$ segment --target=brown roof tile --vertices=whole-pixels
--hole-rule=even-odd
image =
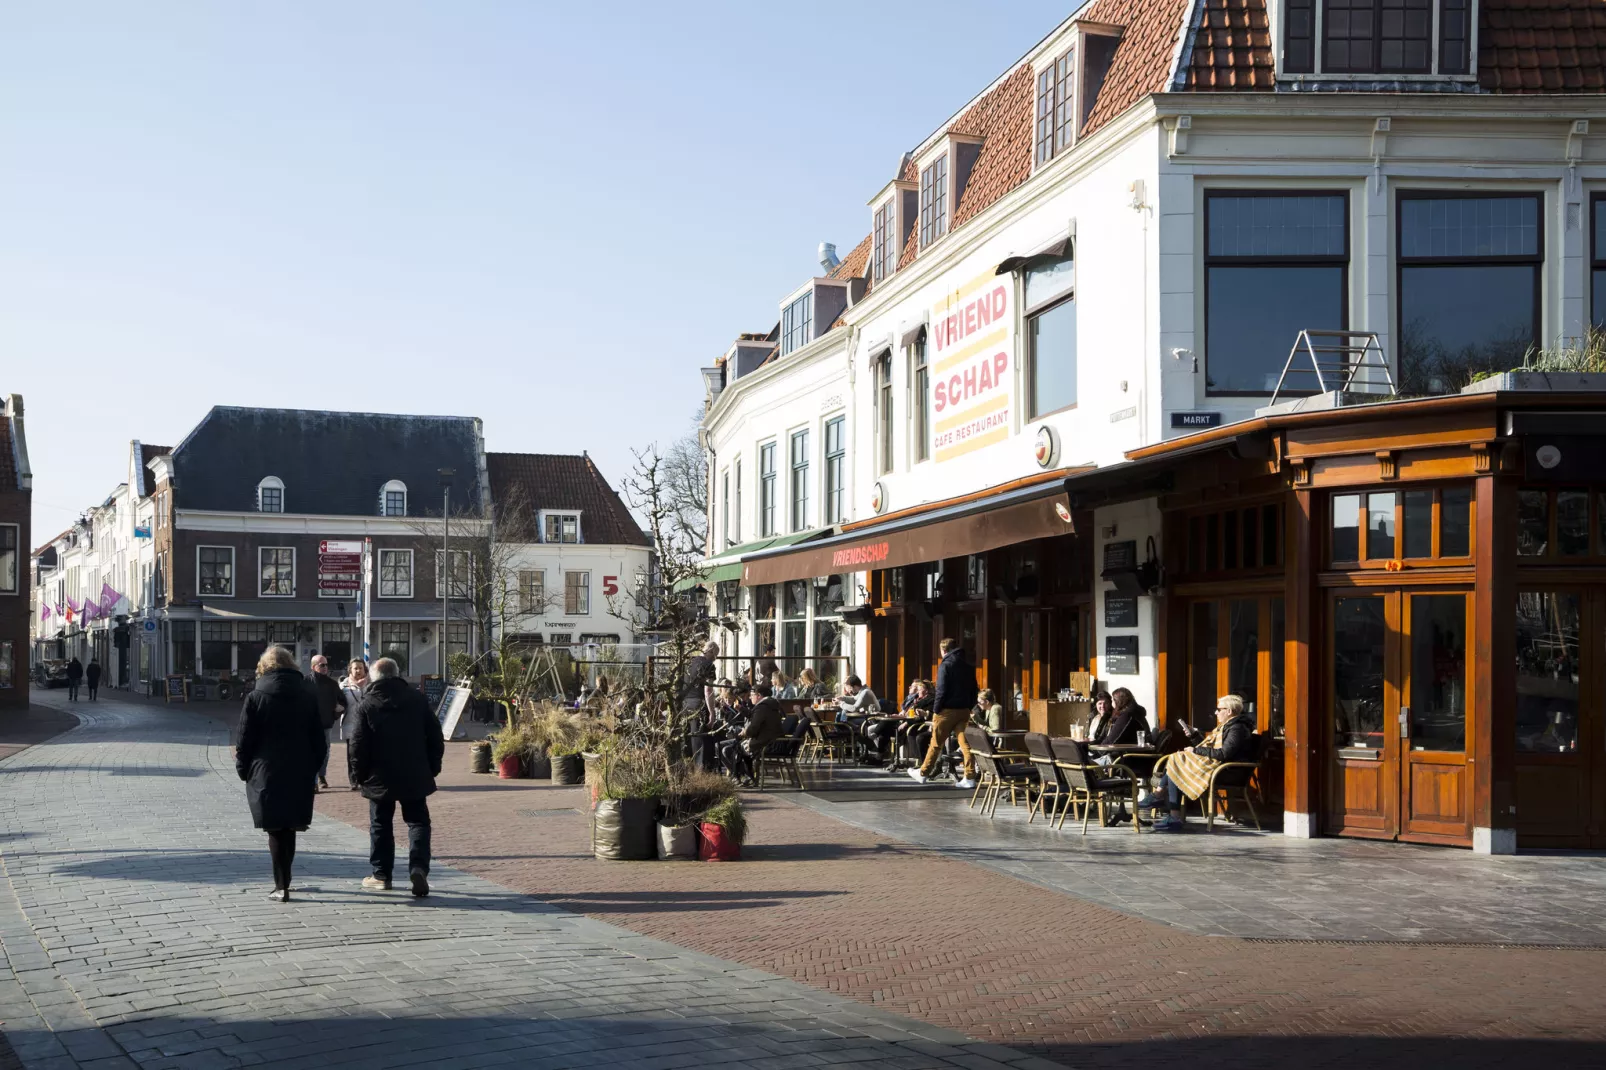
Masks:
[[[1271,90],[1275,84],[1275,63],[1265,0],[1202,0],[1203,7],[1193,40],[1191,58],[1185,73],[1185,88],[1198,91],[1229,90]]]
[[[1124,112],[1146,96],[1166,90],[1172,60],[1190,5],[1190,0],[1095,0],[1079,15],[1083,20],[1124,26],[1123,34],[1093,108],[1084,127],[1084,135],[1095,131]]]
[[[1480,17],[1478,73],[1480,86],[1490,91],[1506,93],[1601,92],[1606,89],[1606,69],[1600,49],[1606,46],[1606,0],[1483,0]]]
[[[838,279],[864,278],[868,267],[873,235],[866,235],[841,261],[828,277]]]
[[[953,216],[952,227],[958,227],[1022,183],[1030,176],[1032,164],[1032,120],[1034,105],[1032,69],[1028,64],[1022,64],[969,109],[950,128],[950,132],[978,136],[984,139]]]
[[[486,452],[486,459],[493,501],[498,504],[523,497],[533,509],[575,509],[581,511],[582,538],[589,544],[649,545],[650,541],[618,495],[587,455],[516,454]]]

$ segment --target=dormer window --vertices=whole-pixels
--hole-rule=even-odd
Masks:
[[[811,289],[806,291],[783,310],[781,325],[781,355],[784,356],[806,344],[812,339],[813,314],[813,293]]]
[[[1039,72],[1038,79],[1035,135],[1036,141],[1035,161],[1039,167],[1071,146],[1074,136],[1074,87],[1072,76],[1074,65],[1074,48],[1067,50]]]
[[[580,544],[580,514],[576,512],[557,512],[545,511],[542,515],[543,542],[560,544]]]
[[[948,228],[948,157],[945,152],[922,170],[920,181],[920,244],[923,249],[944,235]]]
[[[277,477],[270,476],[262,479],[259,483],[257,489],[257,508],[260,513],[284,513],[284,483]]]
[[[389,517],[405,517],[407,513],[407,490],[405,484],[397,480],[393,480],[386,483],[381,490],[379,498],[379,515]]]
[[[888,198],[875,212],[873,234],[873,279],[877,284],[895,272],[901,245],[897,237],[895,199]]]
[[[1470,40],[1476,0],[1320,0],[1285,0],[1283,11],[1283,71],[1295,74],[1401,76],[1470,74]]]

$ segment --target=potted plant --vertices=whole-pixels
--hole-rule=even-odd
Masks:
[[[524,755],[526,775],[536,779],[550,779],[552,775],[552,763],[549,754],[551,739],[550,726],[543,718],[535,718],[522,725],[521,732],[525,744]]]
[[[621,747],[609,745],[595,764],[595,776],[601,793],[592,810],[593,851],[596,858],[608,860],[652,860],[657,854],[656,827],[661,798],[669,788],[663,774],[663,754],[654,747]]]
[[[736,794],[736,786],[728,777],[686,764],[680,766],[667,794],[657,831],[659,857],[668,860],[698,860],[700,839],[698,818],[715,804]]]
[[[714,804],[703,814],[699,828],[700,835],[699,858],[705,861],[734,861],[740,859],[740,849],[747,833],[747,825],[740,799],[733,795]]]
[[[519,778],[522,774],[522,764],[525,751],[525,743],[521,733],[516,726],[509,725],[504,727],[491,737],[492,747],[491,757],[496,765],[498,776],[505,779]]]
[[[474,742],[470,747],[471,767],[471,773],[487,773],[491,772],[493,744],[489,739]]]

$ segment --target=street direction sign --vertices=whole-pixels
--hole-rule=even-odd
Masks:
[[[320,554],[346,554],[359,555],[362,551],[362,542],[358,540],[324,540],[319,543]]]
[[[326,572],[357,572],[361,567],[361,553],[335,553],[320,553],[319,558],[320,570]]]
[[[318,581],[318,589],[324,591],[355,592],[359,590],[360,584],[357,579],[345,576],[321,576]]]

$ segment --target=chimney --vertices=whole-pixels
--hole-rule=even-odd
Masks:
[[[835,245],[828,242],[821,242],[818,248],[818,259],[824,272],[828,274],[840,264]]]

